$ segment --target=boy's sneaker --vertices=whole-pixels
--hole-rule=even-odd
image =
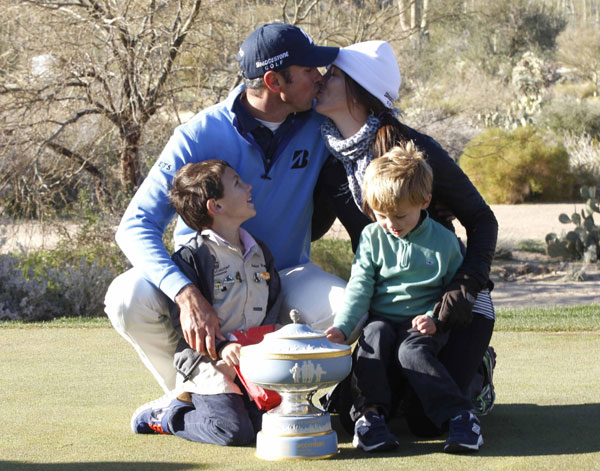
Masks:
[[[172,412],[176,409],[183,407],[191,407],[190,402],[185,402],[177,398],[174,398],[168,394],[166,394],[160,398],[140,406],[134,413],[131,419],[131,427],[133,432],[137,434],[171,434],[168,427],[168,420]]]
[[[355,424],[354,431],[353,446],[368,452],[375,452],[392,450],[398,447],[399,443],[395,436],[391,434],[385,422],[384,417],[378,415],[368,410]]]
[[[451,419],[449,426],[449,435],[444,447],[444,452],[451,453],[455,453],[477,451],[483,444],[479,419],[471,412],[466,411]]]
[[[483,377],[482,386],[479,392],[472,400],[473,405],[472,412],[478,415],[487,415],[494,407],[496,396],[493,381],[493,374],[496,362],[496,354],[493,348],[489,346],[484,355],[480,368],[482,377]]]

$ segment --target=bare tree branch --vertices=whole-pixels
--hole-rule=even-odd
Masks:
[[[77,153],[55,142],[51,141],[46,144],[49,148],[58,153],[75,161],[79,164],[88,172],[98,178],[102,178],[103,174],[100,170],[87,160]]]

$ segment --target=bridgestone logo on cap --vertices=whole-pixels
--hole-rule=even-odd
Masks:
[[[285,51],[285,52],[276,56],[270,58],[263,61],[257,61],[256,63],[256,67],[258,68],[263,67],[272,63],[275,62],[279,61],[285,58],[289,57],[289,51]]]

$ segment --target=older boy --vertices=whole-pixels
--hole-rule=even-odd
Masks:
[[[345,303],[335,317],[334,325],[326,331],[330,340],[341,343],[346,340],[364,312],[370,311],[369,319],[357,346],[352,377],[353,405],[350,414],[355,424],[353,445],[366,451],[380,451],[393,449],[399,445],[398,440],[389,432],[385,420],[392,402],[388,371],[396,362],[421,401],[426,414],[438,427],[450,419],[450,432],[444,448],[446,452],[477,450],[483,443],[477,418],[470,413],[471,402],[460,390],[446,369],[436,357],[447,341],[448,333],[439,331],[433,312],[434,306],[441,296],[445,285],[452,279],[463,260],[456,237],[453,233],[431,219],[425,211],[431,201],[432,172],[421,153],[410,142],[405,148],[397,147],[370,163],[366,171],[363,184],[364,209],[377,220],[363,229],[345,296]]]
[[[220,329],[225,335],[263,325],[275,323],[279,312],[280,281],[270,251],[262,242],[255,239],[240,226],[256,214],[249,184],[245,183],[227,162],[215,159],[182,167],[175,176],[169,196],[172,205],[188,226],[199,233],[175,254],[172,259],[212,305],[218,316]],[[243,445],[253,441],[257,431],[259,414],[255,406],[239,388],[234,368],[239,362],[240,343],[218,341],[216,348],[219,359],[215,361],[206,355],[202,357],[181,338],[174,361],[179,372],[176,391],[185,393],[174,399],[162,399],[139,409],[131,420],[134,433],[162,433],[173,434],[193,441],[223,445]],[[179,309],[173,304],[174,325],[179,325]]]

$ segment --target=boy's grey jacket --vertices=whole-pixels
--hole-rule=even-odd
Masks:
[[[201,237],[195,237],[172,256],[174,262],[198,289],[211,305],[213,304],[214,272],[214,261],[211,252]],[[274,259],[268,247],[260,240],[253,236],[255,240],[262,250],[269,275],[268,285],[269,291],[266,315],[261,325],[273,324],[277,323],[282,300],[281,295],[281,281],[278,273],[275,268]],[[174,364],[176,368],[187,380],[203,357],[198,352],[192,349],[182,337],[178,345],[174,359]],[[170,315],[174,326],[178,332],[182,334],[179,315],[179,310],[176,304],[171,301]],[[229,342],[217,340],[217,352]]]

